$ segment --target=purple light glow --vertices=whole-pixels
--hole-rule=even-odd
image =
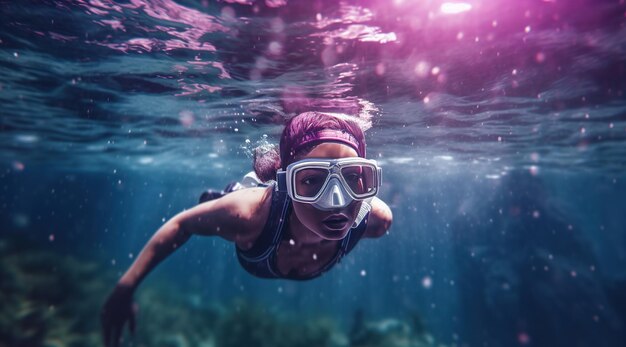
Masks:
[[[472,9],[472,5],[467,3],[443,3],[440,8],[440,11],[445,14],[457,14],[461,13],[466,12]]]

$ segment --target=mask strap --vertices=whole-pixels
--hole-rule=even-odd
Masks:
[[[371,210],[372,208],[370,203],[373,198],[369,198],[369,199],[364,200],[359,211],[357,216],[353,224],[352,228],[353,228],[357,227],[366,216]]]
[[[284,171],[278,171],[276,175],[277,177],[277,183],[276,187],[278,191],[283,192],[287,192],[286,172]]]

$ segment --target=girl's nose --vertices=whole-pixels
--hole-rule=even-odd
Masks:
[[[345,200],[341,191],[341,190],[338,185],[335,184],[332,188],[332,206],[335,207],[340,207],[344,206],[345,202]]]

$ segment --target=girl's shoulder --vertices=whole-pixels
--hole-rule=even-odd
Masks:
[[[383,201],[376,197],[371,201],[372,208],[369,215],[367,227],[365,232],[364,237],[371,238],[376,238],[380,237],[385,234],[390,227],[392,223],[393,219],[393,215],[388,205]]]
[[[272,198],[273,190],[273,186],[267,187],[256,187],[240,189],[232,192],[219,199],[223,204],[227,205],[229,209],[236,213],[235,217],[245,223],[250,223],[254,224],[261,219],[264,221],[268,216]]]
[[[219,236],[225,239],[236,243],[241,246],[255,240],[261,232],[268,217],[271,204],[273,187],[255,187],[237,190],[227,194],[223,197],[200,204],[180,214],[180,219],[189,233],[210,236]]]
[[[259,237],[263,230],[270,213],[274,188],[272,185],[268,187],[258,187],[241,189],[228,194],[224,197],[229,199],[237,212],[235,218],[239,221],[242,232],[239,233],[234,241],[242,249],[247,249],[251,247],[254,242]]]

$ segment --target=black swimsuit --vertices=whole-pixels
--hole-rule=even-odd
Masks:
[[[341,242],[336,254],[329,262],[318,270],[305,276],[300,276],[290,273],[286,275],[280,273],[277,266],[277,250],[283,237],[292,208],[292,203],[286,192],[281,192],[274,189],[272,195],[272,201],[269,215],[262,232],[251,248],[247,250],[243,250],[236,246],[236,251],[239,262],[244,269],[255,276],[263,278],[282,278],[294,280],[308,280],[319,276],[330,269],[352,250],[363,235],[366,229],[369,213],[362,220],[358,226],[351,228],[346,236]]]

